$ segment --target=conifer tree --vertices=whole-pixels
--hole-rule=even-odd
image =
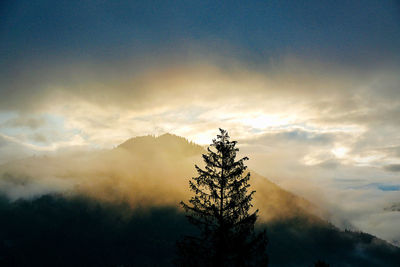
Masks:
[[[247,157],[236,160],[236,155],[239,150],[236,146],[237,141],[231,141],[227,131],[220,129],[220,133],[207,150],[207,154],[202,154],[205,165],[204,170],[195,164],[198,175],[189,181],[190,188],[195,194],[189,201],[189,203],[181,202],[189,221],[199,229],[199,236],[186,236],[182,241],[178,242],[178,258],[176,262],[179,266],[267,266],[266,245],[267,241],[265,231],[258,234],[254,232],[254,225],[257,219],[258,210],[251,212],[251,202],[255,191],[248,192],[250,175],[244,163]]]
[[[331,266],[327,263],[323,261],[319,260],[316,262],[315,261],[314,267],[328,267]]]

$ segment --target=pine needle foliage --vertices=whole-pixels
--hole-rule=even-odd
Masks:
[[[207,153],[202,155],[205,165],[203,169],[195,165],[198,175],[189,181],[190,190],[195,194],[187,203],[182,201],[181,205],[184,209],[189,222],[196,226],[199,230],[199,236],[186,236],[182,241],[178,242],[178,266],[267,266],[266,245],[267,241],[265,231],[258,234],[254,232],[254,225],[257,219],[258,210],[251,211],[252,206],[251,202],[255,191],[249,191],[250,172],[246,172],[247,167],[243,162],[249,159],[246,157],[236,160],[237,153],[240,149],[236,148],[237,141],[231,141],[227,131],[220,129],[220,133],[208,148]]]

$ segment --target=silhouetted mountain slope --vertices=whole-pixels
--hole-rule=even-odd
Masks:
[[[165,206],[141,208],[133,208],[126,203],[106,203],[81,196],[45,195],[35,199],[10,202],[4,198],[0,198],[0,266],[170,266],[175,253],[175,242],[181,235],[194,233],[195,229],[187,221],[184,215],[174,207]],[[323,259],[334,266],[397,266],[400,259],[400,249],[392,246],[367,234],[346,231],[342,232],[326,225],[316,224],[303,217],[292,218],[285,220],[277,220],[264,225],[258,225],[258,229],[266,227],[269,240],[268,252],[270,257],[271,266],[310,266],[318,259]]]
[[[130,139],[112,150],[56,154],[52,156],[34,157],[0,166],[0,191],[17,202],[10,202],[5,198],[0,201],[0,261],[18,261],[18,266],[28,266],[30,261],[43,266],[72,266],[80,265],[93,266],[140,265],[145,264],[163,266],[168,264],[173,255],[175,240],[192,229],[178,208],[179,201],[190,199],[188,180],[195,174],[194,163],[202,165],[201,154],[205,151],[202,147],[189,142],[184,138],[168,134],[159,137],[147,136]],[[398,248],[367,234],[341,231],[317,216],[317,208],[309,202],[281,188],[253,171],[250,183],[256,191],[254,206],[260,210],[260,223],[266,223],[269,240],[269,250],[272,266],[309,266],[318,259],[327,261],[333,266],[398,266],[400,252]],[[26,198],[34,200],[17,200],[21,198]]]

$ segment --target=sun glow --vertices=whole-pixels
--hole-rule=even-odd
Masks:
[[[247,125],[253,128],[260,129],[264,129],[272,127],[276,127],[284,125],[287,125],[291,121],[288,117],[284,117],[279,115],[272,114],[274,115],[266,114],[259,114],[255,115],[251,115],[240,119],[240,121],[243,125]]]
[[[349,152],[349,148],[340,146],[338,146],[331,150],[331,151],[335,156],[335,157],[339,158],[343,158],[346,157],[347,153]]]

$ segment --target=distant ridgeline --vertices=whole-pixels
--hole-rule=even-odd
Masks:
[[[117,148],[121,148],[126,149],[133,152],[140,151],[146,153],[147,156],[153,155],[157,155],[161,153],[165,153],[181,157],[185,157],[196,156],[200,154],[205,152],[205,149],[199,145],[192,142],[189,142],[186,138],[167,133],[156,137],[151,135],[132,138],[119,145]]]
[[[175,253],[175,242],[183,235],[196,231],[188,222],[178,206],[179,200],[188,199],[187,191],[188,179],[194,174],[193,159],[200,160],[205,148],[173,135],[168,134],[158,137],[147,136],[130,139],[113,150],[70,155],[60,155],[32,158],[0,166],[0,224],[0,266],[171,266]],[[315,215],[315,206],[303,199],[280,188],[262,176],[252,172],[250,183],[256,191],[254,204],[260,211],[260,228],[267,227],[268,251],[271,266],[311,266],[318,260],[323,260],[333,266],[400,266],[400,249],[384,241],[365,233],[342,231]]]

